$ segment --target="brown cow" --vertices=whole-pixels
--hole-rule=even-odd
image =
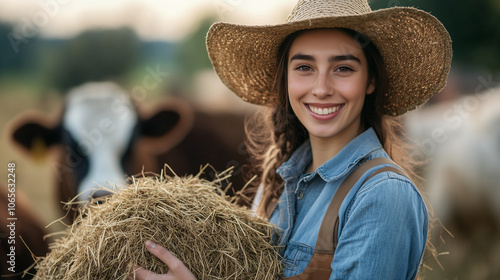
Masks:
[[[10,125],[13,142],[29,155],[41,143],[57,154],[58,161],[51,164],[58,180],[59,199],[66,202],[78,193],[78,200],[86,200],[91,195],[99,196],[107,192],[100,190],[95,192],[96,184],[120,187],[125,183],[126,176],[137,174],[144,170],[158,173],[166,162],[178,174],[197,174],[201,166],[209,163],[219,172],[233,165],[239,173],[240,167],[246,162],[246,155],[242,147],[244,131],[243,126],[243,116],[234,114],[212,114],[199,112],[195,113],[191,105],[178,99],[171,99],[155,104],[155,108],[147,110],[134,104],[123,90],[113,83],[103,82],[86,84],[72,90],[67,95],[63,111],[59,119],[49,120],[42,114],[26,113],[19,117]],[[244,185],[240,174],[233,179],[238,187]],[[206,176],[211,177],[210,171]]]

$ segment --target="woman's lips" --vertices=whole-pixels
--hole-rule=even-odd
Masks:
[[[323,121],[332,119],[336,117],[341,111],[345,104],[315,104],[309,103],[311,104],[305,104],[308,109],[312,117],[318,120],[319,120]]]
[[[334,113],[341,109],[343,106],[342,104],[338,105],[331,106],[325,107],[325,105],[315,105],[309,104],[307,105],[309,109],[309,110],[316,114],[321,115],[326,115]]]

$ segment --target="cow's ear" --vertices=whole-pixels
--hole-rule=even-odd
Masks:
[[[13,120],[9,126],[9,135],[13,143],[23,151],[36,159],[44,157],[48,148],[56,144],[60,143],[61,130],[60,125],[56,125],[51,122],[48,117],[40,113],[35,113],[30,112],[22,115]]]
[[[179,124],[181,117],[179,112],[168,109],[164,109],[166,110],[157,111],[154,115],[147,119],[141,121],[140,130],[141,135],[145,137],[150,137],[154,138],[161,137],[166,134],[170,133]]]
[[[181,142],[193,126],[194,114],[191,105],[184,101],[177,99],[170,98],[161,102],[157,102],[154,108],[140,111],[139,129],[142,145],[152,153],[157,154],[162,153],[167,151]]]

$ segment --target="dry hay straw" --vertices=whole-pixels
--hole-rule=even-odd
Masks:
[[[36,264],[37,273],[35,279],[125,279],[134,264],[138,264],[156,273],[167,273],[168,267],[146,250],[144,244],[145,240],[151,240],[165,247],[182,260],[198,279],[280,279],[281,271],[280,257],[271,243],[272,225],[260,218],[251,215],[251,211],[230,201],[223,191],[217,188],[221,179],[210,182],[199,178],[199,174],[195,176],[180,177],[176,176],[171,177],[160,175],[135,179],[126,189],[116,192],[101,203],[94,201],[82,208],[76,221],[66,232],[65,236],[55,241],[51,246],[52,251]]]

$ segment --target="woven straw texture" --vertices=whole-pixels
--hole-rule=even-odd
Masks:
[[[400,115],[419,106],[444,87],[451,63],[452,54],[451,39],[445,28],[433,15],[414,8],[398,7],[372,11],[365,0],[301,0],[292,11],[286,24],[257,26],[249,26],[224,23],[215,23],[210,29],[207,35],[207,50],[215,70],[226,86],[245,101],[260,105],[274,105],[276,98],[271,91],[276,71],[277,52],[280,44],[288,35],[300,30],[319,28],[348,28],[363,34],[375,44],[383,58],[389,80],[389,89],[385,94],[382,112],[388,115]]]

